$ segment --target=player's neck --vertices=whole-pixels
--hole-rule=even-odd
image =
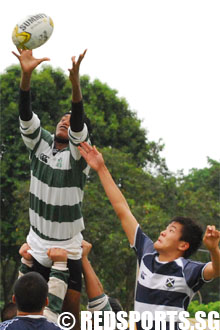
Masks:
[[[67,147],[68,145],[68,141],[67,143],[63,143],[55,141],[55,145],[54,143],[55,148],[61,150]]]
[[[68,146],[69,140],[67,139],[62,138],[57,136],[55,136],[54,142],[55,142],[54,144],[55,148],[60,150],[66,148]]]
[[[34,315],[43,315],[43,310],[39,311],[41,312],[30,312],[32,313],[29,312],[17,311],[17,316],[21,316]]]
[[[59,150],[61,150],[67,147],[69,142],[69,140],[67,139],[60,138],[56,136],[55,135],[54,147]]]
[[[159,253],[158,260],[162,262],[171,262],[181,257],[182,257],[182,253],[181,253],[178,251],[171,253]]]

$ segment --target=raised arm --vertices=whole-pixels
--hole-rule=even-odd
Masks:
[[[71,82],[72,86],[72,102],[78,102],[82,100],[82,95],[81,91],[80,82],[79,70],[81,62],[83,59],[85,55],[87,50],[86,50],[81,54],[80,54],[76,62],[76,56],[74,56],[71,58],[72,62],[72,67],[73,68],[69,69],[69,78]]]
[[[220,251],[219,246],[220,236],[220,232],[214,227],[216,226],[207,226],[207,227],[206,231],[204,235],[203,242],[207,249],[210,251],[211,261],[212,262],[208,263],[204,270],[204,278],[205,280],[209,280],[213,278],[220,277]]]
[[[125,198],[117,186],[105,164],[104,160],[101,153],[97,150],[95,146],[91,147],[88,143],[84,142],[78,147],[82,156],[93,169],[98,173],[100,180],[109,199],[117,215],[121,221],[122,226],[126,234],[131,245],[134,245],[134,239],[136,230],[138,223],[134,216],[133,216]]]
[[[84,119],[85,117],[83,104],[82,99],[82,94],[80,84],[80,78],[79,71],[81,62],[83,59],[85,55],[87,50],[86,50],[81,54],[80,54],[76,62],[76,56],[71,57],[72,63],[72,67],[69,71],[69,78],[71,82],[72,86],[72,111],[70,119],[70,126],[72,131],[75,132],[79,132],[83,130],[84,124]]]
[[[88,255],[92,247],[92,245],[86,241],[84,239],[82,242],[83,253],[82,254],[82,267],[85,283],[86,291],[88,298],[88,307],[87,305],[88,310],[92,312],[97,311],[103,311],[112,310],[109,301],[108,297],[104,292],[103,286],[102,285],[100,281],[93,268],[88,259]]]
[[[82,242],[83,253],[82,254],[82,267],[85,283],[86,290],[88,298],[92,299],[103,294],[104,292],[102,285],[93,268],[88,259],[88,255],[92,247],[92,245],[86,241],[84,239]]]
[[[31,99],[30,89],[32,72],[38,65],[44,61],[48,61],[50,59],[48,58],[37,59],[33,57],[32,50],[26,50],[18,49],[19,54],[12,52],[18,59],[20,63],[22,72],[21,73],[20,91],[19,106],[19,115],[22,121],[28,121],[32,118]]]

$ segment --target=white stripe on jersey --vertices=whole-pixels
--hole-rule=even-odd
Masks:
[[[33,113],[33,116],[31,120],[29,121],[24,121],[20,120],[20,132],[26,135],[34,133],[40,126],[40,121],[37,115]],[[31,139],[27,137],[22,135],[22,138],[25,144],[29,149],[33,150],[36,144],[39,142],[41,134],[41,132],[40,130],[38,135],[35,139]]]
[[[89,301],[87,308],[88,311],[92,312],[96,311],[100,311],[105,308],[106,305],[109,304],[108,298],[105,294],[103,297],[97,299],[96,297],[95,300],[91,301]]]
[[[65,205],[72,206],[81,202],[82,202],[84,193],[80,188],[74,187],[64,187],[60,188],[54,187],[49,187],[47,184],[40,181],[34,176],[32,172],[31,173],[31,179],[30,192],[34,195],[40,200],[48,204],[56,206],[61,206]]]
[[[163,275],[156,273],[152,273],[144,264],[143,259],[142,259],[140,267],[138,281],[141,285],[150,289],[154,289],[167,291],[174,292],[179,292],[184,293],[190,296],[193,294],[193,290],[191,290],[188,286],[184,277],[179,277],[171,275]],[[170,288],[166,286],[167,281],[171,278],[175,281],[175,286]]]
[[[44,234],[44,235],[49,237],[55,239],[59,239],[64,240],[73,237],[84,229],[84,225],[83,218],[78,219],[73,222],[64,222],[60,223],[55,221],[46,220],[42,217],[39,217],[37,213],[36,213],[31,209],[29,209],[30,221],[31,225],[35,227],[39,232]],[[52,237],[51,237],[51,233],[53,233]],[[64,218],[63,221],[65,220]]]
[[[36,130],[40,125],[40,121],[38,117],[34,112],[33,115],[31,119],[32,120],[26,121],[24,121],[19,118],[20,124],[20,128],[22,133],[27,134],[31,134],[36,131]]]
[[[54,296],[58,297],[62,300],[64,300],[65,295],[67,290],[67,284],[62,280],[56,277],[50,276],[50,279],[48,283],[49,293],[54,295]]]

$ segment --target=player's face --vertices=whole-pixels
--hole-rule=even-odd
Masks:
[[[160,253],[168,253],[166,254],[172,253],[178,249],[181,243],[180,239],[182,234],[182,225],[177,222],[173,222],[168,225],[166,229],[160,233],[160,235],[157,240],[154,244],[154,248]]]
[[[57,125],[56,130],[56,136],[63,139],[68,139],[68,129],[70,125],[70,114],[66,114],[68,115],[64,115],[61,119]]]

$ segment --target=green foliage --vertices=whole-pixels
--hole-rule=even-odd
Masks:
[[[143,229],[154,241],[171,217],[178,215],[190,216],[198,220],[204,228],[208,224],[219,224],[219,177],[220,163],[214,160],[209,159],[209,167],[199,170],[193,169],[187,177],[182,174],[176,177],[167,170],[164,159],[160,158],[160,152],[163,148],[161,142],[148,141],[147,132],[141,128],[141,123],[136,114],[130,110],[126,100],[117,96],[117,91],[110,88],[98,80],[91,82],[88,76],[82,76],[81,82],[84,99],[85,112],[90,119],[93,127],[92,137],[95,144],[103,153],[107,164],[113,177],[125,196],[132,211]],[[29,203],[28,192],[30,172],[28,154],[20,136],[18,121],[18,107],[20,72],[19,66],[11,66],[1,77],[1,212],[1,237],[2,251],[1,256],[3,295],[5,302],[10,299],[12,285],[16,277],[19,261],[18,248],[24,242],[29,229],[28,208]],[[126,310],[132,310],[136,269],[136,260],[134,252],[131,248],[118,220],[106,196],[96,173],[91,170],[85,189],[83,208],[86,228],[83,234],[93,245],[90,259],[107,293],[118,298]],[[41,70],[33,72],[32,85],[32,109],[39,115],[43,127],[51,132],[55,131],[56,125],[62,114],[69,110],[71,105],[71,85],[66,75],[60,70],[44,65]],[[204,302],[219,300],[218,291],[220,281],[216,280],[201,289]],[[194,255],[194,260],[209,261],[209,255],[201,251]],[[85,295],[81,306],[86,306],[86,299]]]
[[[211,302],[207,304],[201,304],[196,300],[194,301],[193,301],[189,304],[188,311],[190,315],[191,318],[194,318],[197,311],[204,311],[208,316],[208,313],[212,311],[216,311],[216,312],[220,313],[220,301]]]
[[[217,278],[215,279],[206,285],[203,286],[200,291],[202,296],[203,302],[203,303],[207,303],[211,301],[216,301],[220,300],[220,278]],[[204,253],[201,253],[203,256],[197,259],[195,254],[194,258],[196,260],[201,260],[204,262]],[[205,254],[207,255],[206,260],[208,262],[210,261],[210,257],[209,254]]]

